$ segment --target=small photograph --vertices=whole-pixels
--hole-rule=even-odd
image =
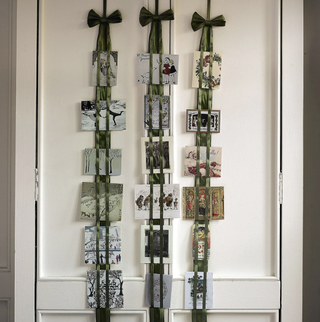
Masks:
[[[100,273],[99,280],[100,281],[99,286],[100,295],[99,302],[99,308],[105,308],[107,299],[106,292],[107,288],[106,283],[107,270],[100,270],[99,272],[95,270],[88,270],[87,273],[87,308],[98,308],[97,293],[97,277]],[[109,308],[124,308],[123,282],[123,278],[121,270],[108,270],[109,292]]]
[[[126,100],[110,100],[109,117],[109,131],[120,131],[126,129]],[[81,101],[81,129],[84,131],[96,131],[96,101]],[[106,101],[100,101],[99,106],[99,128],[102,132],[106,130],[106,112],[107,110],[106,105]]]
[[[198,272],[196,276],[197,278],[195,282],[195,272],[186,272],[185,277],[185,309],[194,309],[194,296],[196,296],[196,309],[203,309],[203,301],[205,298],[205,309],[213,309],[213,273],[209,272],[206,273],[206,291],[204,288],[204,272]]]
[[[162,73],[162,84],[174,85],[178,84],[178,71],[179,55],[162,54],[162,64],[160,63],[159,54],[153,54],[153,58],[152,75],[152,84],[160,84],[160,73]],[[141,53],[137,55],[137,82],[140,84],[149,84],[150,80],[150,53]]]
[[[86,219],[91,220],[96,219],[96,183],[92,182],[82,182],[81,207],[81,212],[80,219]],[[109,189],[109,221],[120,221],[122,213],[123,188],[123,184],[108,183]],[[100,221],[106,221],[106,183],[99,183],[100,207]]]
[[[204,260],[205,258],[205,224],[198,224],[198,260]],[[196,242],[195,237],[196,226],[195,223],[192,227],[192,249],[193,259],[197,259],[195,257],[195,247]],[[211,258],[210,257],[210,226],[208,226],[207,241],[207,259]]]
[[[205,133],[207,132],[207,128],[208,120],[209,118],[210,126],[210,133],[219,133],[220,131],[220,110],[212,110],[211,113],[211,117],[208,117],[208,110],[201,110],[200,128],[200,132]],[[187,109],[186,114],[186,131],[189,132],[197,132],[198,120],[198,110],[194,109]]]
[[[210,62],[210,52],[203,52],[202,76],[202,88],[208,89],[211,83],[212,89],[216,89],[220,88],[221,76],[221,71],[222,59],[220,54],[214,52],[212,59],[212,76],[210,80],[209,68]],[[197,50],[194,54],[193,64],[192,87],[199,88],[199,82],[201,66],[200,65],[200,58],[201,52]]]
[[[118,57],[118,52],[114,51],[110,51],[110,84],[108,84],[108,78],[107,80],[108,72],[108,51],[94,51],[92,57],[92,86],[117,86],[117,79]],[[98,57],[100,54],[100,63],[98,67],[99,58]]]
[[[197,146],[186,146],[185,149],[184,173],[185,176],[197,176]],[[222,147],[210,147],[209,170],[209,177],[221,177],[221,165]],[[199,177],[206,177],[206,153],[207,147],[203,146],[200,146],[200,162]]]
[[[224,219],[224,187],[209,187],[209,202],[210,208],[208,214],[208,220],[215,220]],[[195,202],[196,191],[196,187],[183,187],[183,219],[188,220],[195,220],[196,207]],[[205,220],[206,200],[206,187],[199,187],[199,207],[198,220]]]
[[[172,276],[170,275],[163,275],[163,308],[170,308],[171,299],[172,285]],[[153,289],[154,303],[154,307],[160,307],[160,289],[161,285],[160,278],[160,274],[153,274]],[[150,307],[151,307],[151,280],[152,276],[149,272],[146,276],[145,291],[145,306]]]
[[[163,218],[179,218],[180,214],[180,189],[179,184],[163,184]],[[135,219],[149,219],[150,215],[150,185],[135,185]],[[160,218],[160,184],[153,184],[153,218]]]
[[[163,173],[173,173],[173,142],[172,137],[164,136],[162,137],[163,147]],[[142,137],[141,140],[142,162],[142,174],[150,174],[150,154],[149,141],[149,137]],[[159,137],[153,137],[152,141],[153,143],[153,173],[160,173],[160,146]]]
[[[121,175],[121,167],[122,149],[109,149],[109,176],[116,176]],[[85,149],[84,154],[85,158],[84,163],[84,174],[91,175],[96,175],[96,149]],[[99,175],[106,175],[106,149],[99,149]]]
[[[120,227],[116,226],[109,226],[109,257],[108,264],[121,264],[121,240]],[[96,243],[96,226],[85,226],[85,264],[97,264]],[[99,230],[99,264],[106,264],[106,226],[101,226]]]
[[[172,261],[173,242],[172,237],[172,226],[164,225],[163,228],[163,245],[161,245],[161,241],[160,226],[158,225],[153,225],[153,231],[154,263],[160,263],[160,249],[162,246],[163,256],[163,263],[171,263]],[[151,263],[151,254],[150,231],[150,225],[141,225],[141,263]]]
[[[169,129],[170,127],[170,96],[163,96],[162,99],[162,129]],[[160,100],[160,96],[158,95],[153,95],[152,98],[152,129],[159,129],[159,123],[160,115],[159,117]],[[145,95],[144,98],[144,127],[145,129],[149,129],[149,105],[150,101],[149,99],[149,95]]]

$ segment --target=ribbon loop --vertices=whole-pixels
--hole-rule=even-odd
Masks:
[[[100,17],[95,11],[91,9],[89,12],[87,20],[87,23],[90,28],[100,24],[120,23],[122,22],[122,18],[121,13],[119,10],[114,11],[112,14],[107,17]]]
[[[174,20],[174,14],[172,9],[170,9],[166,11],[159,15],[155,15],[153,14],[148,10],[144,7],[142,7],[140,11],[139,20],[140,23],[143,27],[147,25],[151,22],[155,21],[168,20]]]
[[[200,29],[205,26],[209,26],[213,27],[213,26],[217,27],[221,26],[225,26],[226,22],[224,17],[225,16],[221,15],[211,20],[207,20],[205,19],[200,15],[196,12],[195,11],[192,17],[191,25],[193,30],[196,31]]]

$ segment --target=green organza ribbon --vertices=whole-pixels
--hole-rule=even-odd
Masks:
[[[110,322],[109,293],[109,270],[110,268],[108,255],[109,253],[109,228],[110,224],[109,215],[109,185],[110,181],[109,170],[109,150],[111,147],[111,133],[109,129],[110,104],[111,98],[110,75],[110,61],[111,41],[109,24],[114,23],[120,23],[122,19],[120,11],[117,10],[107,17],[106,14],[107,8],[107,0],[103,0],[103,15],[101,18],[94,10],[90,10],[87,20],[87,23],[90,28],[99,25],[99,29],[96,48],[97,52],[97,70],[100,71],[100,59],[101,51],[107,51],[107,86],[100,86],[100,72],[97,73],[96,102],[96,130],[95,135],[96,157],[96,174],[95,178],[96,186],[96,252],[97,256],[96,260],[97,278],[97,299],[96,322]],[[106,226],[106,236],[105,240],[106,246],[106,265],[99,264],[99,237],[101,224]],[[105,287],[106,301],[106,308],[100,308],[100,269],[106,269],[106,283]],[[100,131],[100,101],[105,100],[107,104],[106,121],[106,131]],[[104,222],[100,219],[100,192],[103,184],[106,195],[106,218]],[[104,163],[105,161],[106,175],[101,177],[99,173],[100,163],[100,149],[105,149],[106,153]]]
[[[201,110],[203,109],[208,110],[208,114],[207,133],[200,133],[200,122],[197,123],[197,133],[196,138],[197,152],[196,175],[195,181],[196,191],[195,201],[196,205],[195,209],[196,213],[195,220],[194,237],[195,241],[194,250],[194,285],[197,285],[198,281],[198,272],[203,272],[203,298],[206,299],[208,263],[208,253],[209,211],[210,203],[209,205],[210,181],[210,153],[211,141],[210,124],[212,105],[212,86],[211,81],[208,89],[202,88],[203,66],[203,55],[204,51],[210,51],[209,74],[209,79],[212,79],[213,42],[213,34],[212,27],[217,26],[226,26],[225,18],[221,15],[211,20],[209,19],[210,13],[211,0],[208,0],[207,5],[207,20],[205,19],[196,12],[193,14],[191,24],[193,30],[196,31],[202,28],[202,34],[200,44],[200,73],[199,78],[198,101],[197,107],[198,109],[198,120],[201,120]],[[198,260],[198,240],[199,236],[198,232],[199,222],[199,218],[198,214],[199,210],[199,196],[200,186],[204,186],[206,192],[205,205],[205,216],[204,220],[205,230],[204,260]],[[193,301],[192,322],[207,322],[206,302],[204,299],[202,309],[197,309],[196,303],[197,303],[195,295]],[[206,146],[206,177],[200,177],[200,146]]]
[[[174,20],[174,14],[172,10],[173,9],[170,9],[166,11],[159,15],[155,14],[156,15],[153,14],[148,10],[144,7],[140,10],[139,21],[140,23],[143,27],[147,25],[151,22],[155,21],[168,20]]]
[[[212,27],[217,26],[215,27],[221,26],[225,26],[226,22],[224,17],[225,16],[221,15],[211,20],[207,20],[205,19],[200,15],[196,12],[195,12],[192,17],[191,25],[193,30],[196,31],[204,27],[204,26],[208,26]]]
[[[120,23],[122,22],[122,18],[121,13],[119,10],[117,10],[107,17],[100,17],[95,11],[91,9],[89,12],[87,20],[87,23],[90,28],[100,24]]]
[[[149,176],[150,192],[150,207],[149,211],[150,237],[150,255],[151,259],[150,270],[151,275],[150,288],[151,303],[150,312],[150,321],[153,322],[155,321],[160,322],[164,321],[163,296],[163,276],[164,272],[163,255],[163,227],[164,223],[163,216],[163,201],[164,197],[163,188],[164,181],[163,166],[163,141],[162,118],[162,106],[164,90],[162,83],[162,69],[159,70],[159,76],[160,84],[153,84],[153,54],[159,54],[159,65],[162,65],[163,44],[162,39],[162,29],[161,20],[173,20],[174,16],[173,11],[170,9],[159,15],[158,16],[159,0],[155,0],[155,14],[153,14],[144,7],[140,11],[139,22],[143,27],[152,22],[149,39],[149,52],[150,56],[149,77],[149,128],[148,132],[149,140],[150,172]],[[159,264],[154,264],[153,227],[154,223],[160,225],[160,257]],[[153,184],[160,184],[160,198],[159,202],[160,208],[160,220],[153,220]],[[154,95],[159,95],[159,130],[154,130],[152,127],[152,103]],[[153,152],[153,137],[159,137],[160,169],[160,174],[154,174],[153,167],[154,167]],[[160,274],[160,308],[154,308],[154,276],[153,277],[154,272]]]

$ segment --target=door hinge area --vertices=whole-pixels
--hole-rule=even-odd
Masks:
[[[282,205],[283,203],[283,174],[281,171],[279,174],[279,204]]]
[[[35,182],[34,197],[35,201],[38,201],[39,193],[39,175],[38,170],[36,167],[34,170],[35,178]]]

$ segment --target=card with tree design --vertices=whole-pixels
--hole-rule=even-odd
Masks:
[[[107,271],[105,270],[100,270],[99,272],[95,270],[88,270],[87,273],[87,304],[88,308],[105,308],[107,301],[107,285],[106,281]],[[124,308],[123,282],[122,270],[108,270],[109,289],[108,287],[109,307],[111,308]],[[98,304],[97,279],[99,273],[99,289],[100,293],[99,302]]]
[[[114,176],[121,175],[121,165],[122,149],[109,149],[109,175]],[[84,163],[84,174],[92,175],[96,175],[96,149],[85,149],[84,154],[85,158]],[[106,149],[99,149],[99,175],[106,175]]]
[[[170,96],[163,96],[162,99],[162,129],[169,129],[170,127]],[[153,95],[152,98],[152,128],[155,129],[159,129],[159,122],[160,96],[158,95]],[[145,129],[149,129],[149,95],[145,95],[144,98],[144,127]]]
[[[92,182],[83,182],[82,185],[81,202],[81,206],[80,208],[81,212],[80,219],[96,219],[96,183]],[[122,213],[123,189],[123,184],[109,183],[109,221],[120,221]],[[105,222],[106,218],[106,183],[99,183],[100,207],[100,220]]]

